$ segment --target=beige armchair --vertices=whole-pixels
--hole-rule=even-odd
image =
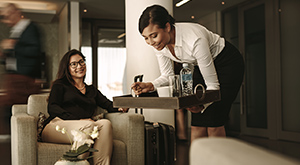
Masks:
[[[40,142],[37,141],[37,121],[39,112],[45,113],[48,118],[47,107],[47,100],[48,94],[36,94],[29,97],[27,105],[14,105],[12,109],[11,126],[11,143],[12,165],[53,165],[62,155],[66,151],[70,149],[70,145],[68,145]],[[144,118],[141,114],[118,113],[109,113],[104,116],[111,121],[113,128],[113,145],[112,165],[139,165],[144,164]]]

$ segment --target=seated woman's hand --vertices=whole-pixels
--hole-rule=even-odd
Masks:
[[[186,109],[193,113],[200,113],[204,108],[204,106],[202,105],[197,105],[199,106],[194,106],[187,108]]]
[[[79,119],[82,120],[93,121],[95,121],[90,118],[86,118],[84,119]]]
[[[124,112],[128,112],[129,108],[119,108],[118,111]]]

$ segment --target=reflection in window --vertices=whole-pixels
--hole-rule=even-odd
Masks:
[[[126,48],[104,47],[98,47],[98,89],[108,98],[112,100],[112,97],[115,96],[123,95],[123,82],[124,74],[126,59]],[[86,56],[87,72],[85,80],[86,84],[92,84],[92,51],[91,47],[82,47],[81,49],[82,53]]]
[[[126,58],[126,48],[122,47],[123,48],[111,47],[98,47],[98,88],[107,98],[112,99],[113,96],[119,96],[123,94],[123,81],[125,68]]]

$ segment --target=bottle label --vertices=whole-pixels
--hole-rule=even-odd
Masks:
[[[192,74],[184,74],[181,76],[182,80],[183,81],[187,81],[192,80]]]

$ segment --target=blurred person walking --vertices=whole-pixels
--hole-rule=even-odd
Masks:
[[[40,61],[41,51],[40,38],[40,34],[37,26],[32,22],[28,19],[24,18],[20,9],[16,5],[12,3],[7,3],[5,7],[1,9],[0,13],[2,18],[1,22],[6,24],[10,29],[11,27],[9,37],[10,38],[2,40],[1,45],[1,50],[0,54],[2,70],[4,67],[4,74],[1,75],[3,87],[3,92],[0,98],[1,117],[5,119],[0,119],[5,125],[5,130],[2,129],[0,133],[6,134],[10,131],[9,127],[11,112],[11,106],[14,104],[26,104],[27,102],[28,96],[35,93],[39,93],[41,87],[34,81],[38,78],[40,78],[41,67]]]
[[[35,24],[28,19],[23,18],[22,14],[20,10],[15,4],[9,3],[1,10],[2,22],[11,27],[10,35],[8,39],[4,39],[1,43],[1,47],[3,51],[2,55],[5,60],[5,66],[6,72],[4,81],[4,87],[6,91],[6,97],[5,102],[0,103],[0,104],[11,105],[19,103],[22,104],[27,103],[27,99],[30,94],[37,93],[39,92],[39,85],[35,83],[35,79],[40,77],[40,58],[41,54],[40,35],[38,28]]]

